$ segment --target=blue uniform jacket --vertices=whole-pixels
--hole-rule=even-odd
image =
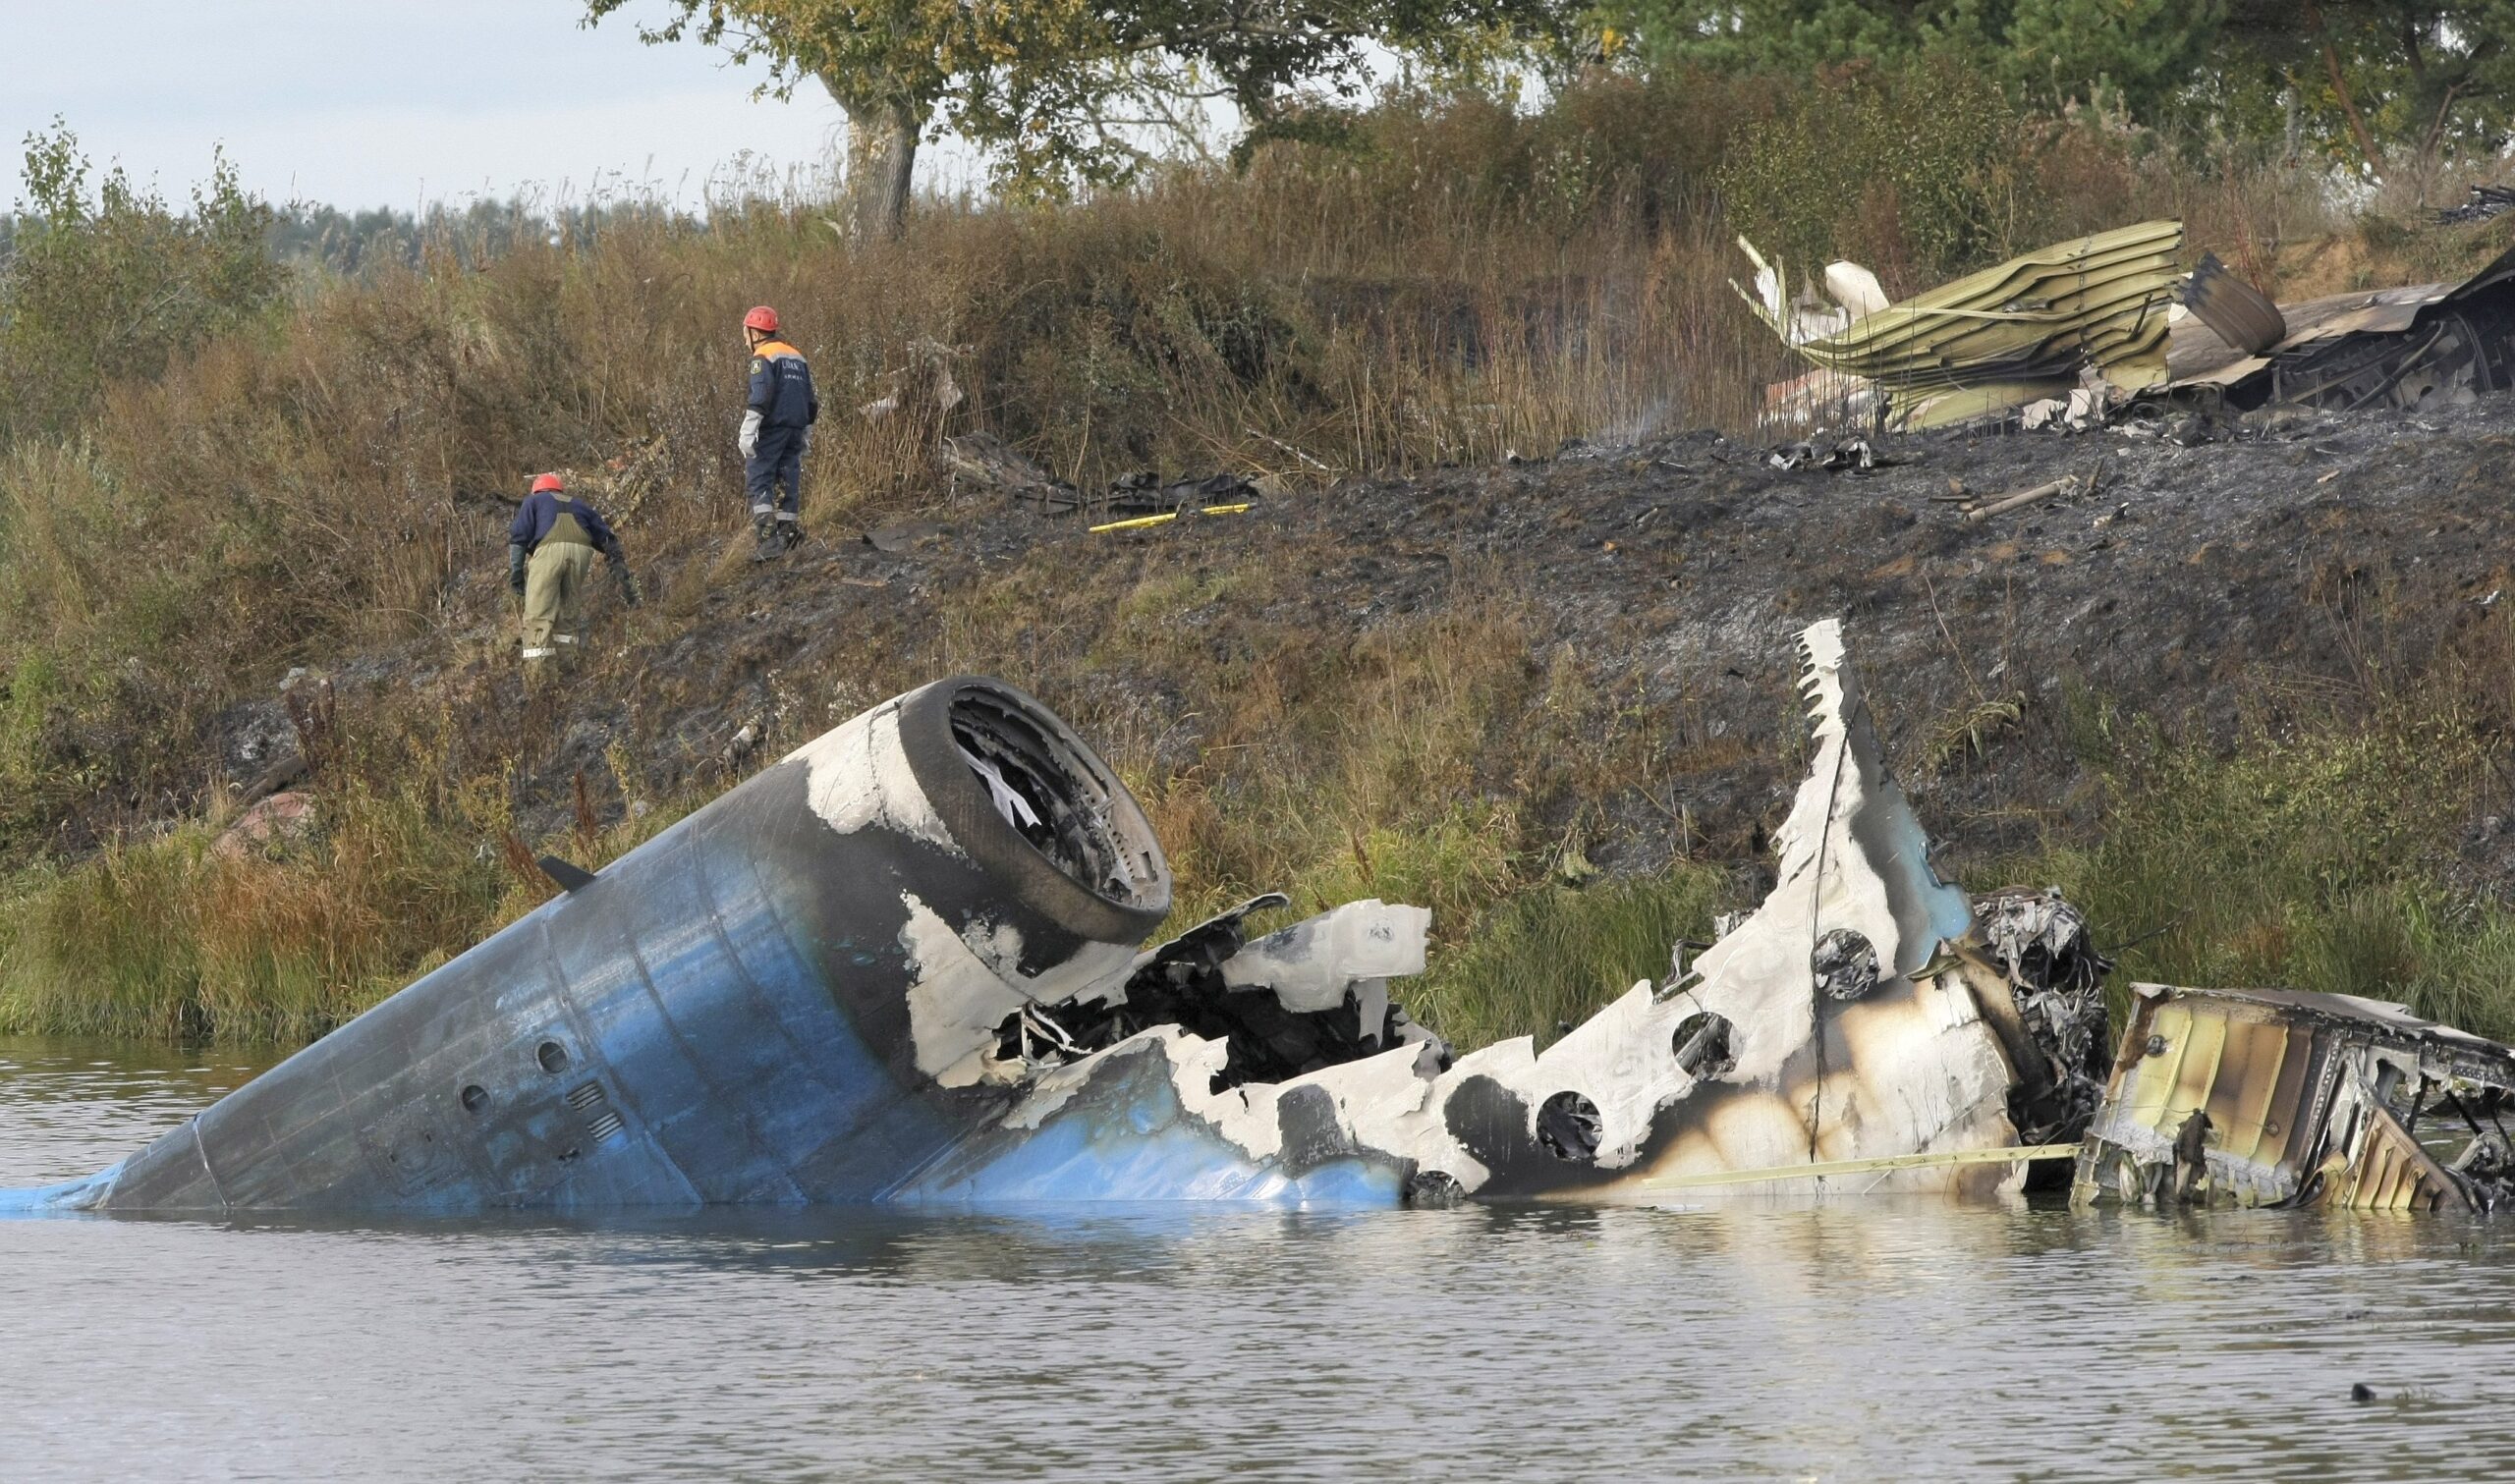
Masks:
[[[790,345],[773,338],[754,347],[750,364],[748,409],[759,413],[762,428],[803,428],[817,420],[817,403],[810,368],[804,357]]]
[[[511,526],[510,541],[530,554],[549,533],[552,526],[561,515],[573,515],[589,536],[596,550],[618,561],[622,555],[619,539],[602,518],[586,502],[547,491],[528,495]]]

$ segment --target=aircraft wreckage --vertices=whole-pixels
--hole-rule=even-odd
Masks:
[[[2248,1029],[2249,1059],[2197,1048],[2201,1010],[2150,999],[2108,1071],[2098,957],[2078,914],[2051,893],[2006,892],[1976,905],[1932,872],[1922,828],[1886,771],[1834,622],[1801,635],[1812,764],[1777,838],[1777,884],[1763,903],[1666,983],[1643,982],[1541,1052],[1524,1037],[1458,1055],[1389,999],[1390,982],[1424,968],[1428,912],[1365,900],[1252,940],[1246,918],[1284,900],[1262,897],[1146,953],[1137,946],[1170,911],[1169,867],[1142,810],[1101,759],[1035,700],[989,679],[947,679],[887,702],[794,752],[594,876],[551,863],[562,895],[93,1178],[0,1197],[16,1213],[575,1210],[752,1203],[964,1203],[1193,1199],[1339,1206],[1879,1190],[1978,1195],[2019,1187],[2033,1159],[2076,1155],[2083,1188],[2134,1198],[2309,1200],[2372,1158],[2416,1171],[2411,1199],[2464,1199],[2507,1160],[2503,1138],[2455,1169],[2414,1161],[2378,1114],[2407,1088],[2470,1112],[2515,1077],[2515,1053],[2402,1017],[2353,1031],[2359,1010],[2242,1000],[2215,1014],[2231,1026],[2306,1017],[2279,1045]],[[2208,1135],[2259,1125],[2266,1108],[2294,1129],[2272,1153]]]
[[[2206,255],[2192,271],[2182,269],[2183,224],[2156,220],[2057,244],[1893,303],[1872,272],[1852,262],[1835,262],[1796,291],[1784,266],[1739,239],[1754,267],[1753,286],[1732,286],[1773,331],[1816,369],[1765,390],[1765,420],[1775,425],[1849,422],[1907,432],[1955,426],[2088,427],[2146,408],[2220,413],[2282,406],[2343,411],[2451,405],[2515,388],[2515,249],[2462,281],[2368,290],[2280,305]]]

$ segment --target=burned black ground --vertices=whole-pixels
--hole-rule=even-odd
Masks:
[[[1681,847],[1746,852],[1785,797],[1800,746],[1789,645],[1806,622],[1845,615],[1894,762],[1942,839],[1959,853],[2014,851],[2037,824],[2094,825],[2088,778],[2069,742],[2073,698],[2103,701],[2230,742],[2239,727],[2364,700],[2489,626],[2510,572],[2500,533],[2515,464],[2515,402],[2412,418],[2323,415],[2243,426],[2198,448],[2126,433],[1919,438],[1882,444],[1894,465],[1866,474],[1772,469],[1761,450],[1705,433],[1404,481],[1358,480],[1139,532],[1088,534],[1084,522],[975,493],[936,502],[922,539],[886,554],[852,529],[824,529],[796,557],[711,583],[703,556],[669,573],[671,632],[643,621],[605,634],[616,668],[561,703],[556,743],[529,762],[534,792],[548,796],[612,739],[631,740],[662,788],[707,777],[743,721],[765,717],[782,745],[900,679],[986,667],[1082,715],[1118,710],[1160,727],[1152,762],[1187,765],[1199,739],[1170,662],[1113,663],[1104,644],[1118,630],[1156,655],[1202,650],[1221,669],[1278,639],[1328,652],[1430,612],[1500,601],[1526,612],[1529,667],[1571,664],[1602,691],[1662,718],[1668,782],[1654,797],[1618,799],[1597,862],[1647,870]],[[1984,499],[2067,474],[2097,485],[1974,525],[1959,516],[1958,494]],[[469,666],[496,701],[522,707],[494,628],[480,624]],[[442,679],[417,654],[344,665],[346,678],[426,685]],[[1003,621],[990,636],[953,632],[952,612],[977,607]],[[1181,587],[1175,607],[1124,606],[1154,580]]]

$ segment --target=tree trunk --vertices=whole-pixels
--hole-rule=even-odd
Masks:
[[[845,93],[825,76],[823,83],[847,115],[848,129],[844,187],[844,212],[853,241],[866,245],[887,241],[900,235],[911,193],[915,161],[927,109],[916,101],[899,95]]]
[[[2380,179],[2384,173],[2383,159],[2362,116],[2342,69],[2335,45],[2325,26],[2319,6],[2308,0],[2304,12],[2312,34],[2320,41],[2322,55],[2334,94],[2354,138],[2374,175]]]

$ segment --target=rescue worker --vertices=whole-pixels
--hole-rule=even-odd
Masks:
[[[641,598],[619,538],[599,514],[584,501],[566,495],[563,481],[555,472],[537,475],[510,529],[509,585],[524,602],[521,653],[529,686],[544,683],[554,663],[561,669],[571,668],[581,653],[580,624],[585,590],[597,551],[607,560],[620,584],[624,603],[635,608]]]
[[[750,350],[748,402],[739,442],[745,462],[746,485],[761,559],[777,555],[801,541],[799,520],[802,460],[810,445],[811,425],[817,418],[817,402],[808,361],[795,348],[778,338],[779,318],[772,306],[753,307],[744,318],[745,338]]]

